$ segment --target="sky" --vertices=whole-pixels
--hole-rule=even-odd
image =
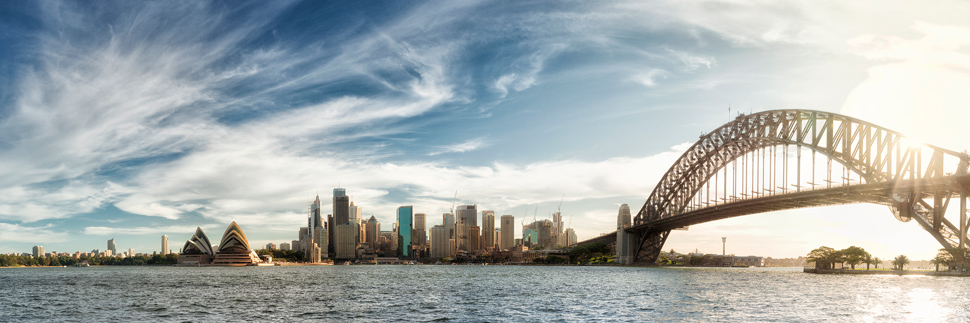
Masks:
[[[455,202],[522,219],[547,218],[559,208],[581,240],[615,230],[618,206],[625,203],[638,210],[671,164],[702,134],[727,123],[736,114],[778,109],[810,109],[842,113],[901,132],[920,141],[959,151],[968,149],[970,67],[970,3],[959,1],[555,1],[519,2],[435,1],[323,3],[316,1],[228,1],[224,2],[48,1],[0,3],[0,228],[0,253],[26,253],[36,244],[57,252],[103,250],[112,237],[120,249],[151,253],[160,249],[160,235],[168,235],[175,252],[200,226],[215,240],[233,220],[239,223],[254,246],[292,241],[306,222],[307,203],[318,193],[327,211],[333,187],[344,187],[367,219],[373,214],[388,231],[396,207],[410,204],[434,226]],[[720,253],[722,236],[728,237],[727,253],[797,258],[822,245],[841,249],[855,244],[886,260],[902,253],[913,259],[930,259],[941,246],[913,222],[899,223],[884,206],[848,205],[752,215],[698,225],[671,234],[664,249]]]

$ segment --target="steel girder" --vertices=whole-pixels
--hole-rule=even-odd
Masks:
[[[961,219],[957,227],[943,216],[951,197],[959,197],[961,206],[967,203],[966,191],[970,184],[952,179],[969,173],[970,159],[969,155],[933,146],[912,142],[899,133],[855,118],[833,113],[809,110],[774,110],[747,115],[743,115],[705,135],[682,155],[668,170],[635,217],[631,232],[643,231],[640,245],[636,246],[638,260],[656,260],[656,255],[641,257],[640,252],[649,250],[659,252],[671,228],[656,225],[669,218],[692,214],[699,216],[717,209],[686,210],[691,201],[712,176],[731,162],[748,154],[767,147],[780,146],[803,147],[828,157],[859,176],[864,183],[854,185],[878,184],[884,189],[877,193],[858,194],[841,199],[831,195],[815,197],[829,201],[816,201],[815,205],[855,203],[876,203],[889,205],[900,220],[905,221],[912,219],[929,232],[946,248],[967,248],[967,220],[966,207],[961,207]],[[766,212],[747,203],[739,215]],[[793,207],[810,207],[814,203],[800,202]],[[659,246],[646,245],[647,241],[660,242]],[[766,197],[753,197],[746,200],[766,199]],[[727,204],[739,203],[742,199]]]

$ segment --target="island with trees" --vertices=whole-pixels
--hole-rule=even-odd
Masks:
[[[970,257],[966,249],[952,248],[946,248],[940,249],[935,257],[928,262],[934,269],[918,268],[907,268],[913,262],[905,255],[899,255],[890,260],[884,260],[873,256],[863,248],[854,246],[839,250],[824,245],[809,252],[805,258],[808,263],[804,269],[804,272],[824,274],[891,274],[902,275],[911,274],[957,276],[970,276],[970,265],[967,261]],[[864,263],[866,268],[861,268]],[[887,264],[892,267],[886,268]]]

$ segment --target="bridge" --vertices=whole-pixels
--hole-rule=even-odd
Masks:
[[[711,221],[746,215],[791,209],[859,203],[885,204],[898,221],[914,221],[945,248],[958,248],[966,252],[968,245],[967,203],[970,192],[970,155],[914,141],[897,132],[848,116],[827,112],[808,110],[774,110],[739,116],[734,120],[704,135],[671,166],[631,221],[622,208],[616,232],[580,242],[582,244],[597,242],[616,244],[617,262],[626,264],[637,263],[652,264],[656,262],[671,231]]]

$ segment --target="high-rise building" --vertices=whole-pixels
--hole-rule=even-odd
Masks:
[[[480,251],[482,248],[481,231],[479,226],[469,226],[469,242],[468,247],[469,245],[469,251]]]
[[[555,249],[559,249],[553,229],[553,222],[548,220],[540,220],[535,223],[535,229],[538,233],[539,241],[539,245],[543,246],[547,250]]]
[[[161,249],[160,253],[161,255],[165,255],[169,253],[169,245],[168,236],[166,235],[162,235],[161,238]]]
[[[426,213],[414,213],[414,225],[412,239],[412,243],[417,246],[425,246],[427,243],[426,218]]]
[[[482,213],[481,237],[482,245],[482,249],[490,250],[495,248],[497,243],[495,233],[495,219],[494,212],[492,211],[483,210]]]
[[[514,216],[510,215],[503,215],[501,218],[500,239],[499,244],[500,249],[504,250],[508,250],[514,246],[515,235],[514,230]]]
[[[117,254],[117,247],[113,237],[112,239],[108,240],[107,245],[107,249],[112,251],[112,254]]]
[[[276,245],[273,243],[267,243],[265,247],[266,250],[276,250]]]
[[[355,205],[352,200],[348,208],[349,219],[349,223],[355,224],[358,230],[355,234],[355,243],[363,243],[363,238],[362,233],[363,227],[362,222],[365,221],[361,216],[362,210],[362,206]]]
[[[356,233],[359,231],[357,225],[352,223],[343,224],[337,225],[337,238],[335,251],[336,251],[335,259],[356,259]]]
[[[365,228],[365,243],[367,243],[369,247],[375,250],[379,249],[380,228],[380,224],[377,220],[375,216],[371,216],[367,221]]]
[[[456,229],[458,248],[459,251],[472,251],[469,240],[469,227],[473,226],[477,226],[477,205],[461,205],[456,210],[456,218],[457,222]]]
[[[333,191],[333,215],[335,219],[335,225],[346,224],[350,222],[349,205],[349,196],[346,195],[346,190],[342,188],[335,188]]]
[[[315,237],[311,242],[318,247],[320,251],[320,258],[323,259],[330,257],[325,253],[323,251],[328,249],[332,243],[329,239],[329,229],[322,227],[315,227],[313,231]]]
[[[563,246],[566,247],[570,247],[578,243],[577,237],[577,234],[576,234],[574,229],[572,228],[567,228],[564,233],[565,239]]]
[[[433,258],[439,258],[450,257],[452,253],[451,245],[453,244],[453,239],[449,238],[450,230],[443,225],[436,225],[430,229],[431,241],[431,249],[430,256]]]
[[[286,242],[282,242],[284,243],[280,243],[280,250],[287,251],[291,250],[291,246],[290,243]]]
[[[564,245],[564,225],[562,221],[562,217],[561,212],[557,212],[553,213],[553,217],[551,230],[552,240],[553,244],[558,245]]]
[[[296,251],[303,251],[300,240],[292,240],[290,246],[291,250]]]
[[[328,241],[333,242],[328,244],[328,246],[321,246],[321,251],[324,258],[328,257],[327,254],[335,254],[336,238],[335,240],[336,232],[336,226],[335,219],[333,214],[328,214],[326,221],[327,225],[326,225],[328,237]]]
[[[455,233],[455,227],[456,223],[455,222],[455,218],[454,214],[450,213],[443,213],[443,225],[448,231],[449,235],[449,239],[454,239],[456,238]]]
[[[413,214],[413,206],[402,206],[397,209],[397,251],[398,257],[409,258],[413,256],[412,247]]]
[[[129,257],[134,256],[135,254],[134,249],[130,249],[132,248],[128,249],[128,253],[127,253]]]
[[[32,249],[32,250],[33,257],[40,257],[45,255],[45,251],[43,246],[34,246]]]

